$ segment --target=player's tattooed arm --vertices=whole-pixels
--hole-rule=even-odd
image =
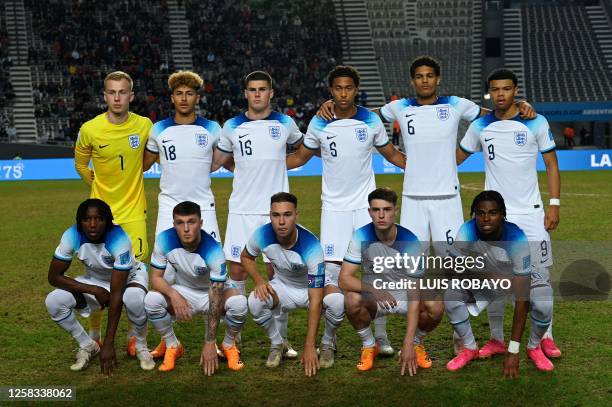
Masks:
[[[389,143],[383,147],[377,148],[377,149],[385,159],[393,164],[398,167],[404,169],[406,165],[406,155],[397,149],[393,144]]]
[[[213,282],[209,288],[209,305],[208,328],[201,354],[200,365],[204,373],[208,376],[213,375],[218,366],[218,359],[216,345],[217,331],[221,313],[223,296],[223,292],[224,282]]]
[[[68,269],[71,263],[69,262],[53,258],[50,265],[48,273],[48,281],[53,286],[70,292],[74,294],[89,294],[93,295],[103,308],[108,305],[110,297],[110,293],[102,287],[82,283],[72,278],[65,276],[64,274]]]
[[[286,155],[286,164],[288,170],[299,167],[303,165],[310,160],[315,153],[315,151],[307,148],[302,143],[296,152]]]
[[[110,375],[117,364],[115,350],[114,341],[123,305],[122,299],[129,272],[113,269],[111,279],[110,305],[109,305],[107,329],[103,345],[99,356],[102,373]]]
[[[560,175],[556,153],[553,149],[552,151],[542,154],[546,169],[548,192],[551,199],[560,199]],[[545,226],[546,230],[554,230],[558,225],[560,220],[559,207],[558,205],[549,205],[545,217]]]
[[[512,282],[512,290],[516,299],[512,327],[511,340],[520,343],[525,327],[529,305],[529,294],[530,278],[528,274],[527,276],[514,276]],[[504,360],[503,373],[504,378],[517,378],[519,375],[519,353],[513,354],[508,352]]]
[[[150,151],[145,148],[144,150],[143,157],[143,172],[148,171],[150,168],[156,161],[159,162],[159,154]]]

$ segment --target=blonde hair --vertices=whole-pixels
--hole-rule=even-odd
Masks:
[[[107,81],[112,80],[116,81],[125,80],[129,83],[129,88],[131,92],[133,89],[133,81],[129,74],[126,73],[122,71],[115,71],[110,73],[105,77],[104,82],[104,88],[106,85]]]
[[[186,71],[180,70],[170,75],[168,79],[168,84],[171,90],[172,91],[181,86],[186,86],[192,88],[197,91],[202,87],[204,81],[198,74],[191,71]]]

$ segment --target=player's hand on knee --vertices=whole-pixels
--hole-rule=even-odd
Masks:
[[[412,338],[407,338],[409,339],[404,341],[401,351],[400,360],[400,373],[403,377],[407,372],[410,376],[416,375],[417,371],[416,355]]]
[[[388,310],[390,310],[394,308],[397,304],[397,300],[388,292],[383,290],[377,290],[375,296],[376,294],[376,300],[378,305]]]
[[[255,296],[259,299],[264,302],[271,296],[274,296],[275,292],[275,291],[268,282],[264,283],[263,283],[256,285],[255,290]]]
[[[514,354],[508,353],[504,361],[503,374],[504,378],[511,379],[519,377],[519,354]]]
[[[216,344],[214,341],[205,341],[203,347],[201,354],[200,361],[200,365],[204,373],[208,376],[212,376],[218,368],[218,358]]]
[[[177,293],[171,297],[172,307],[174,311],[176,319],[182,321],[187,321],[191,320],[192,316],[192,309],[191,304],[188,303],[182,295]]]
[[[96,287],[92,293],[101,307],[101,309],[104,309],[104,307],[108,306],[110,301],[110,292],[109,292],[105,289],[101,287]]]
[[[100,365],[101,367],[101,371],[103,374],[110,375],[112,374],[113,370],[118,364],[116,358],[115,350],[114,345],[106,341],[105,341],[99,354]]]
[[[306,345],[302,356],[301,361],[304,366],[305,374],[307,377],[316,376],[317,371],[320,367],[318,359],[314,345]]]
[[[333,119],[334,115],[334,102],[331,100],[326,100],[320,107],[316,114],[318,116],[326,120],[330,120]]]

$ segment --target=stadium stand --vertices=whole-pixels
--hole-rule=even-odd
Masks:
[[[443,81],[440,90],[441,94],[450,94],[470,98],[472,90],[470,86],[473,24],[473,9],[481,6],[481,1],[415,0],[396,1],[368,0],[368,8],[376,51],[380,61],[379,65],[385,93],[388,98],[394,92],[404,96],[411,95],[409,67],[410,61],[420,55],[428,54],[440,60],[443,70]]]
[[[334,15],[334,8],[331,1],[306,0],[302,1],[270,0],[255,2],[244,1],[189,0],[185,1],[195,70],[205,79],[205,87],[200,109],[206,116],[221,122],[234,115],[245,106],[242,91],[242,79],[246,73],[259,69],[267,70],[277,82],[275,86],[275,98],[278,109],[293,117],[304,132],[310,119],[315,112],[314,108],[328,97],[326,78],[327,72],[342,60],[341,45]]]
[[[12,65],[12,61],[9,55],[9,36],[6,28],[3,8],[0,8],[0,85],[0,140],[9,140],[9,134],[13,131],[8,128],[13,126],[13,116],[12,107],[15,94],[12,87],[10,79],[9,70]]]
[[[81,124],[105,108],[102,97],[103,79],[106,73],[115,70],[124,70],[134,78],[135,97],[131,110],[149,117],[154,121],[167,115],[170,110],[166,81],[168,73],[173,67],[170,49],[171,43],[167,21],[168,8],[163,1],[130,0],[121,2],[109,2],[98,0],[40,2],[33,0],[25,0],[28,29],[30,33],[28,57],[32,72],[33,92],[40,141],[57,142],[74,141]]]
[[[546,102],[574,100],[572,101],[589,101],[608,100],[612,94],[612,78],[587,16],[585,5],[578,3],[557,3],[553,4],[522,5],[523,41],[525,51],[526,95],[528,99]]]

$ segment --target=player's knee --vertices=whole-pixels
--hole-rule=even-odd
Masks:
[[[235,295],[228,298],[227,299],[224,306],[226,315],[227,318],[231,321],[242,323],[246,320],[248,309],[247,298],[243,295]]]
[[[344,295],[344,302],[345,312],[350,315],[356,314],[360,312],[362,305],[362,297],[359,293],[353,292],[346,292]]]
[[[273,300],[270,296],[265,302],[261,300],[255,296],[255,292],[251,292],[248,299],[248,306],[249,310],[255,321],[255,322],[260,323],[262,318],[267,319],[265,311],[269,311],[273,305]]]
[[[59,289],[55,289],[50,293],[47,296],[45,300],[45,304],[49,314],[54,319],[61,317],[70,312],[70,309],[76,305],[76,301],[71,293],[67,291]]]
[[[154,317],[165,313],[165,309],[167,305],[165,299],[162,294],[156,291],[151,291],[146,294],[144,301],[144,306],[148,317]]]
[[[138,287],[127,287],[123,295],[123,302],[125,306],[128,311],[135,310],[140,310],[144,308],[144,301],[146,293],[142,288]]]
[[[443,301],[426,301],[424,303],[426,312],[428,316],[431,320],[438,321],[442,319],[445,310],[445,306]]]
[[[323,299],[323,303],[325,307],[325,313],[326,317],[335,320],[342,320],[344,316],[344,295],[340,293],[331,293],[326,295]]]

